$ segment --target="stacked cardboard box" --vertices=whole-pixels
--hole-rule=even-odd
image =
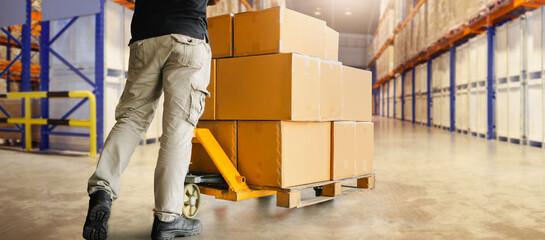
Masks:
[[[210,18],[209,34],[214,59],[209,89],[212,98],[207,99],[205,112],[197,127],[210,129],[230,159],[249,184],[282,188],[372,173],[373,125],[371,121],[371,73],[342,65],[338,60],[338,33],[327,27],[325,22],[285,8],[272,8],[260,11],[224,15]],[[201,145],[195,142],[190,171],[215,173],[219,172]]]

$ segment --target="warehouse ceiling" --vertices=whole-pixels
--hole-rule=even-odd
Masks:
[[[378,25],[380,8],[380,0],[286,0],[287,7],[289,8],[326,21],[327,25],[342,33],[346,33],[369,34],[373,35]]]

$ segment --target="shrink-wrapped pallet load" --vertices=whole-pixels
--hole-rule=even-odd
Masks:
[[[438,36],[438,31],[437,27],[438,25],[436,11],[437,13],[437,1],[439,0],[429,0],[431,1],[427,1],[427,21],[426,25],[427,33],[428,33],[426,37],[427,46],[430,46],[437,40]]]

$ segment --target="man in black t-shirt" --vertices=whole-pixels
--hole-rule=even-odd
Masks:
[[[129,44],[130,52],[128,76],[126,84],[115,113],[116,123],[109,134],[102,150],[95,173],[89,178],[88,191],[90,197],[88,213],[83,231],[83,238],[90,240],[103,240],[107,238],[108,222],[112,201],[118,198],[121,174],[127,166],[134,149],[145,134],[154,116],[159,99],[164,91],[163,132],[161,138],[159,154],[155,171],[154,187],[155,203],[152,239],[171,239],[175,237],[196,235],[202,231],[202,223],[196,219],[188,219],[182,214],[185,176],[190,162],[193,131],[204,110],[204,98],[210,94],[206,91],[210,77],[211,50],[208,42],[206,10],[207,5],[213,5],[221,0],[137,0],[131,27],[132,38]]]

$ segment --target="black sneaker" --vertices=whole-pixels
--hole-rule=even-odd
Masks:
[[[186,237],[196,235],[201,233],[202,229],[202,223],[197,219],[188,219],[183,215],[180,216],[170,222],[162,222],[155,216],[152,230],[151,237],[154,240],[170,240],[176,237]]]
[[[90,240],[104,240],[107,238],[108,226],[108,219],[109,219],[112,201],[108,193],[104,190],[100,190],[90,195],[89,206],[88,212],[85,224],[83,230],[83,238]]]

